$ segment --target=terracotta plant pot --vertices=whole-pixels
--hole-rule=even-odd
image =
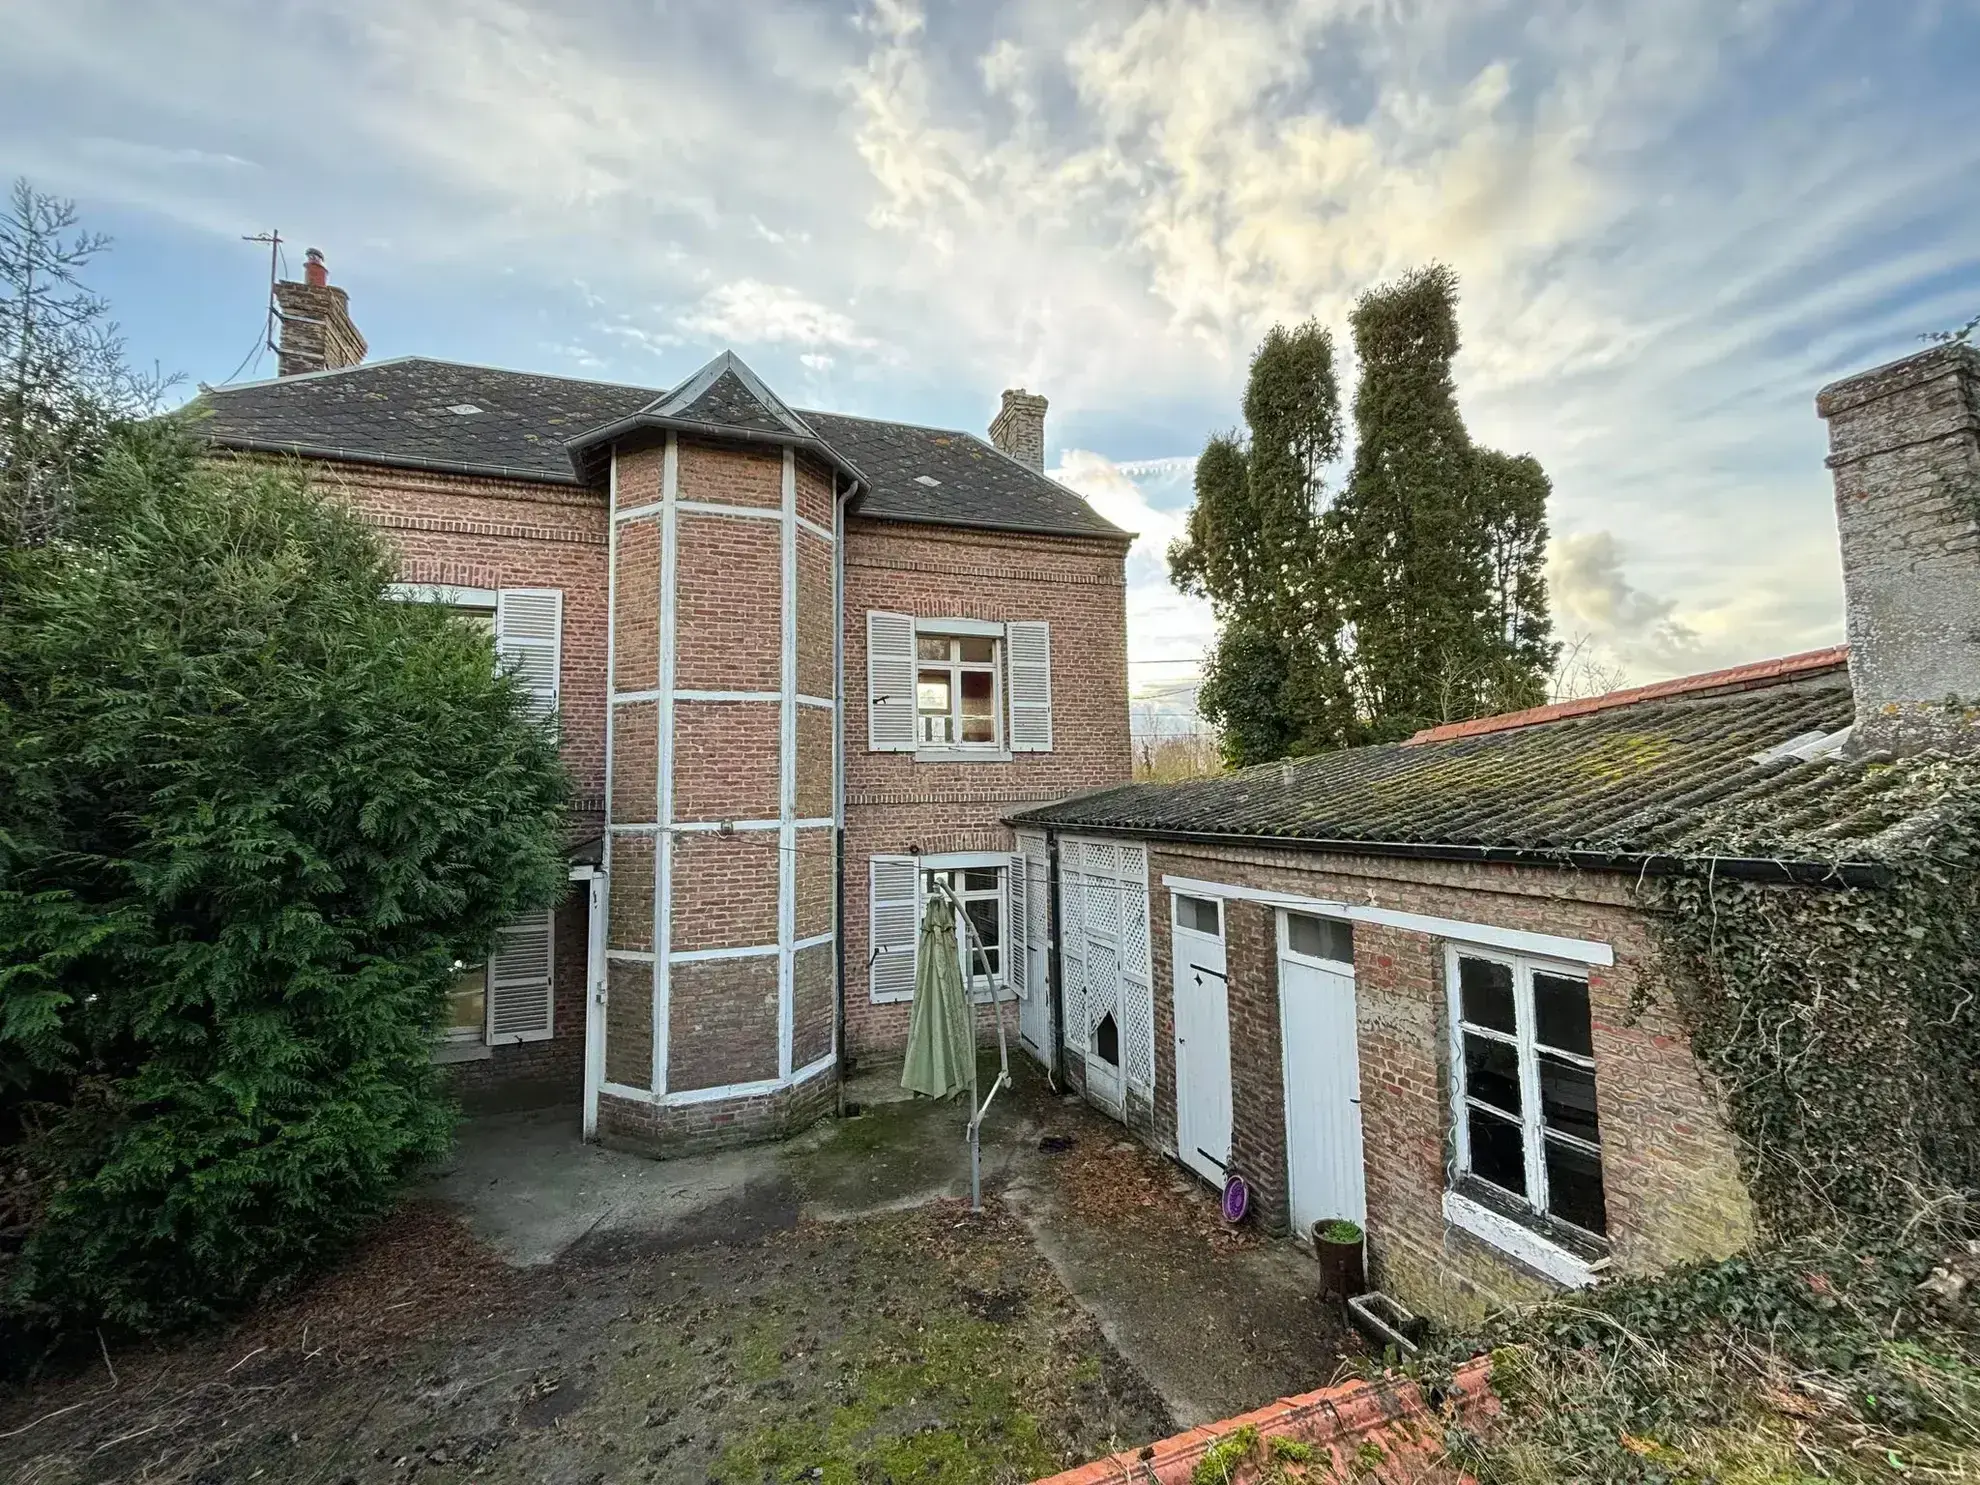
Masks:
[[[1322,1276],[1322,1298],[1339,1304],[1365,1292],[1366,1285],[1363,1237],[1358,1227],[1354,1227],[1354,1236],[1350,1241],[1341,1230],[1354,1224],[1324,1221],[1313,1224],[1312,1237]]]

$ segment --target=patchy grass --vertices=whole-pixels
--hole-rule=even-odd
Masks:
[[[679,1249],[619,1244],[518,1274],[504,1269],[440,1209],[420,1208],[324,1283],[232,1330],[140,1355],[114,1354],[115,1385],[103,1368],[0,1398],[0,1479],[43,1485],[142,1479],[155,1485],[283,1480],[329,1485],[473,1480],[554,1485],[631,1482],[997,1485],[1025,1480],[1173,1430],[1165,1409],[1062,1286],[1017,1224],[994,1209],[980,1217],[947,1203],[857,1222],[797,1225],[751,1243]]]

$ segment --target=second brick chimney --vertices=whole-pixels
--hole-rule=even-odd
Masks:
[[[304,277],[301,282],[285,280],[275,284],[276,313],[280,324],[278,375],[283,376],[355,366],[363,361],[368,346],[349,315],[347,291],[331,285],[322,251],[312,247],[305,255]]]
[[[1957,345],[1940,347],[1834,383],[1819,393],[1818,410],[1828,423],[1844,582],[1856,720],[1849,747],[1852,753],[1901,753],[1931,748],[1962,752],[1980,750],[1980,351]]]
[[[1038,472],[1043,473],[1045,452],[1044,423],[1048,402],[1044,396],[1029,393],[1020,388],[1003,391],[1000,411],[992,421],[989,430],[991,442],[1001,451]]]

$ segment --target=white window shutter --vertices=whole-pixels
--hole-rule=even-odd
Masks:
[[[910,615],[883,611],[867,612],[868,751],[914,751],[916,740],[916,642],[914,618]]]
[[[919,869],[915,856],[874,855],[869,859],[871,936],[869,978],[870,999],[875,1003],[911,1000],[915,990],[917,946],[920,916]]]
[[[1004,952],[1005,978],[1010,988],[1022,999],[1028,995],[1028,961],[1029,899],[1026,856],[1020,852],[1010,856],[1005,878],[1007,886],[1006,915],[1008,926]]]
[[[1045,621],[1013,621],[1006,626],[1010,700],[1010,746],[1012,751],[1052,751],[1051,692],[1051,668],[1049,626]]]
[[[545,910],[500,930],[489,962],[487,992],[487,1040],[491,1045],[550,1039],[552,1031],[554,948],[551,912]]]
[[[532,709],[542,716],[554,713],[559,702],[562,601],[561,589],[501,589],[498,595],[496,622],[497,652],[505,668],[513,672],[532,700]]]

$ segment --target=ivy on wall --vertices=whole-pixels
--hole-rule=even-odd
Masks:
[[[1711,871],[1653,882],[1667,978],[1701,1064],[1721,1081],[1761,1218],[1779,1235],[1828,1219],[1882,1227],[1902,1224],[1952,1193],[1980,1188],[1980,782],[1971,766],[1926,757],[1898,764],[1841,762],[1802,767],[1848,770],[1854,776],[1819,792],[1824,807],[1782,819],[1779,792],[1727,809],[1706,828],[1705,853],[1876,864],[1886,875],[1880,887],[1815,889],[1730,880]]]

